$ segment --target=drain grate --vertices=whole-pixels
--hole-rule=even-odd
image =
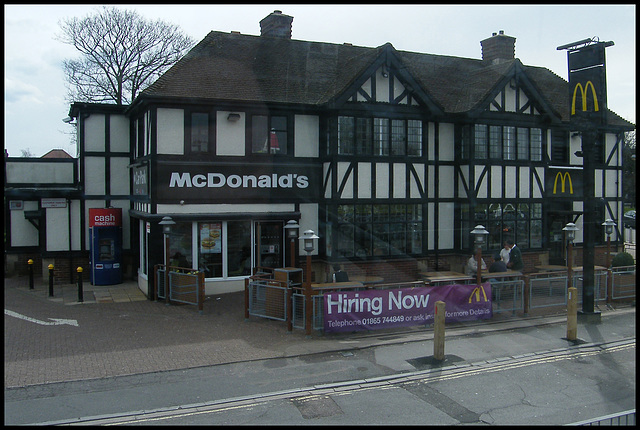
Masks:
[[[343,414],[342,410],[330,396],[319,396],[315,397],[309,397],[292,399],[293,404],[297,407],[304,419],[310,419],[334,416],[335,415]]]

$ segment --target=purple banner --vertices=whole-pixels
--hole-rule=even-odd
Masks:
[[[474,284],[468,285],[459,284],[442,286],[405,288],[384,290],[338,291],[324,294],[324,332],[340,332],[362,330],[372,330],[417,325],[430,324],[434,322],[435,301],[445,301],[445,323],[485,319],[492,318],[491,283],[486,283],[479,286]]]

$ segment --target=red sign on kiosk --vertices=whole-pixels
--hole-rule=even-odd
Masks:
[[[89,208],[89,227],[110,227],[114,226],[118,227],[122,226],[122,208]]]

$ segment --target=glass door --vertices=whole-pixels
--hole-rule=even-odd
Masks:
[[[284,221],[264,221],[255,223],[256,251],[256,267],[262,267],[279,268],[284,267],[283,237],[284,225]]]

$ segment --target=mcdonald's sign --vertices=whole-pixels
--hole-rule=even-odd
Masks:
[[[597,94],[594,86],[591,80],[587,82],[584,88],[580,82],[576,83],[574,89],[572,98],[571,111],[571,115],[575,115],[578,90],[580,90],[580,92],[582,103],[582,112],[587,112],[588,111],[587,107],[588,93],[589,88],[591,88],[592,99],[593,105],[593,111],[595,112],[599,111]]]
[[[575,50],[569,51],[568,55],[569,71],[569,82],[571,106],[570,111],[572,120],[580,117],[589,119],[593,121],[601,121],[606,110],[606,85],[605,62],[605,43],[597,43]]]
[[[549,169],[546,178],[546,197],[578,198],[582,198],[582,171],[578,169]]]
[[[485,291],[483,286],[482,285],[478,285],[471,293],[468,300],[468,303],[472,303],[474,295],[475,295],[475,300],[476,302],[480,302],[480,294],[482,291],[483,299],[484,297],[484,302],[488,302],[488,299]]]

